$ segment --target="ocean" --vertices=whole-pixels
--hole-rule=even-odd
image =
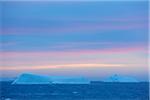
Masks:
[[[148,82],[130,83],[122,83],[116,82],[112,83],[106,82],[102,82],[94,84],[58,84],[40,85],[11,85],[11,82],[1,82],[0,85],[1,86],[0,90],[0,100],[149,100],[149,84]]]

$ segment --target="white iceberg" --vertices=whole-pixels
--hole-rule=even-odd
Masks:
[[[31,74],[25,74],[27,73],[21,75],[11,84],[51,84],[52,83],[49,77],[37,75]]]
[[[132,77],[123,76],[115,74],[115,75],[109,77],[104,80],[104,82],[139,82],[139,81]]]
[[[15,80],[14,81],[12,84],[89,84],[90,82],[88,79],[80,77],[70,77],[56,76],[44,76],[32,74],[23,74],[21,75]]]
[[[82,77],[67,77],[57,76],[53,76],[55,77],[50,77],[52,82],[52,83],[57,84],[88,84],[91,82],[87,79]]]

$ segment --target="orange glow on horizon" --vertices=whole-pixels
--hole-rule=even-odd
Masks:
[[[98,67],[96,68],[105,67],[125,67],[128,65],[122,64],[61,64],[57,65],[48,65],[44,66],[46,65],[40,66],[36,66],[24,67],[26,66],[12,67],[13,66],[9,67],[0,67],[0,70],[31,70],[46,69],[52,69],[67,68],[89,68]]]

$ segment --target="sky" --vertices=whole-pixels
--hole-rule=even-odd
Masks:
[[[1,65],[0,64],[1,77],[15,77],[22,73],[33,73],[45,75],[58,76],[81,76],[89,78],[94,80],[99,80],[112,75],[116,74],[134,77],[139,80],[144,81],[148,79],[148,14],[148,2],[144,1],[106,1],[108,2],[100,1],[89,2],[87,1],[83,2],[79,1],[78,2],[64,1],[49,1],[41,2],[43,1],[33,2],[19,2],[1,2],[0,5],[1,22],[0,27],[0,33],[1,38],[0,47],[0,55],[2,55],[0,59]]]

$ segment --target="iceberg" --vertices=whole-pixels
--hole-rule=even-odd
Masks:
[[[132,77],[123,76],[115,74],[116,75],[113,75],[105,79],[104,82],[139,82],[139,81]]]
[[[58,76],[44,76],[32,74],[28,74],[26,73],[21,75],[11,84],[88,84],[91,82],[87,79],[82,77],[72,77]]]
[[[20,75],[12,84],[51,84],[52,83],[49,77],[37,75],[25,73],[25,74]]]
[[[51,77],[51,79],[52,83],[57,84],[88,84],[91,82],[87,79],[82,77],[67,77],[57,76],[53,76],[55,77]]]

